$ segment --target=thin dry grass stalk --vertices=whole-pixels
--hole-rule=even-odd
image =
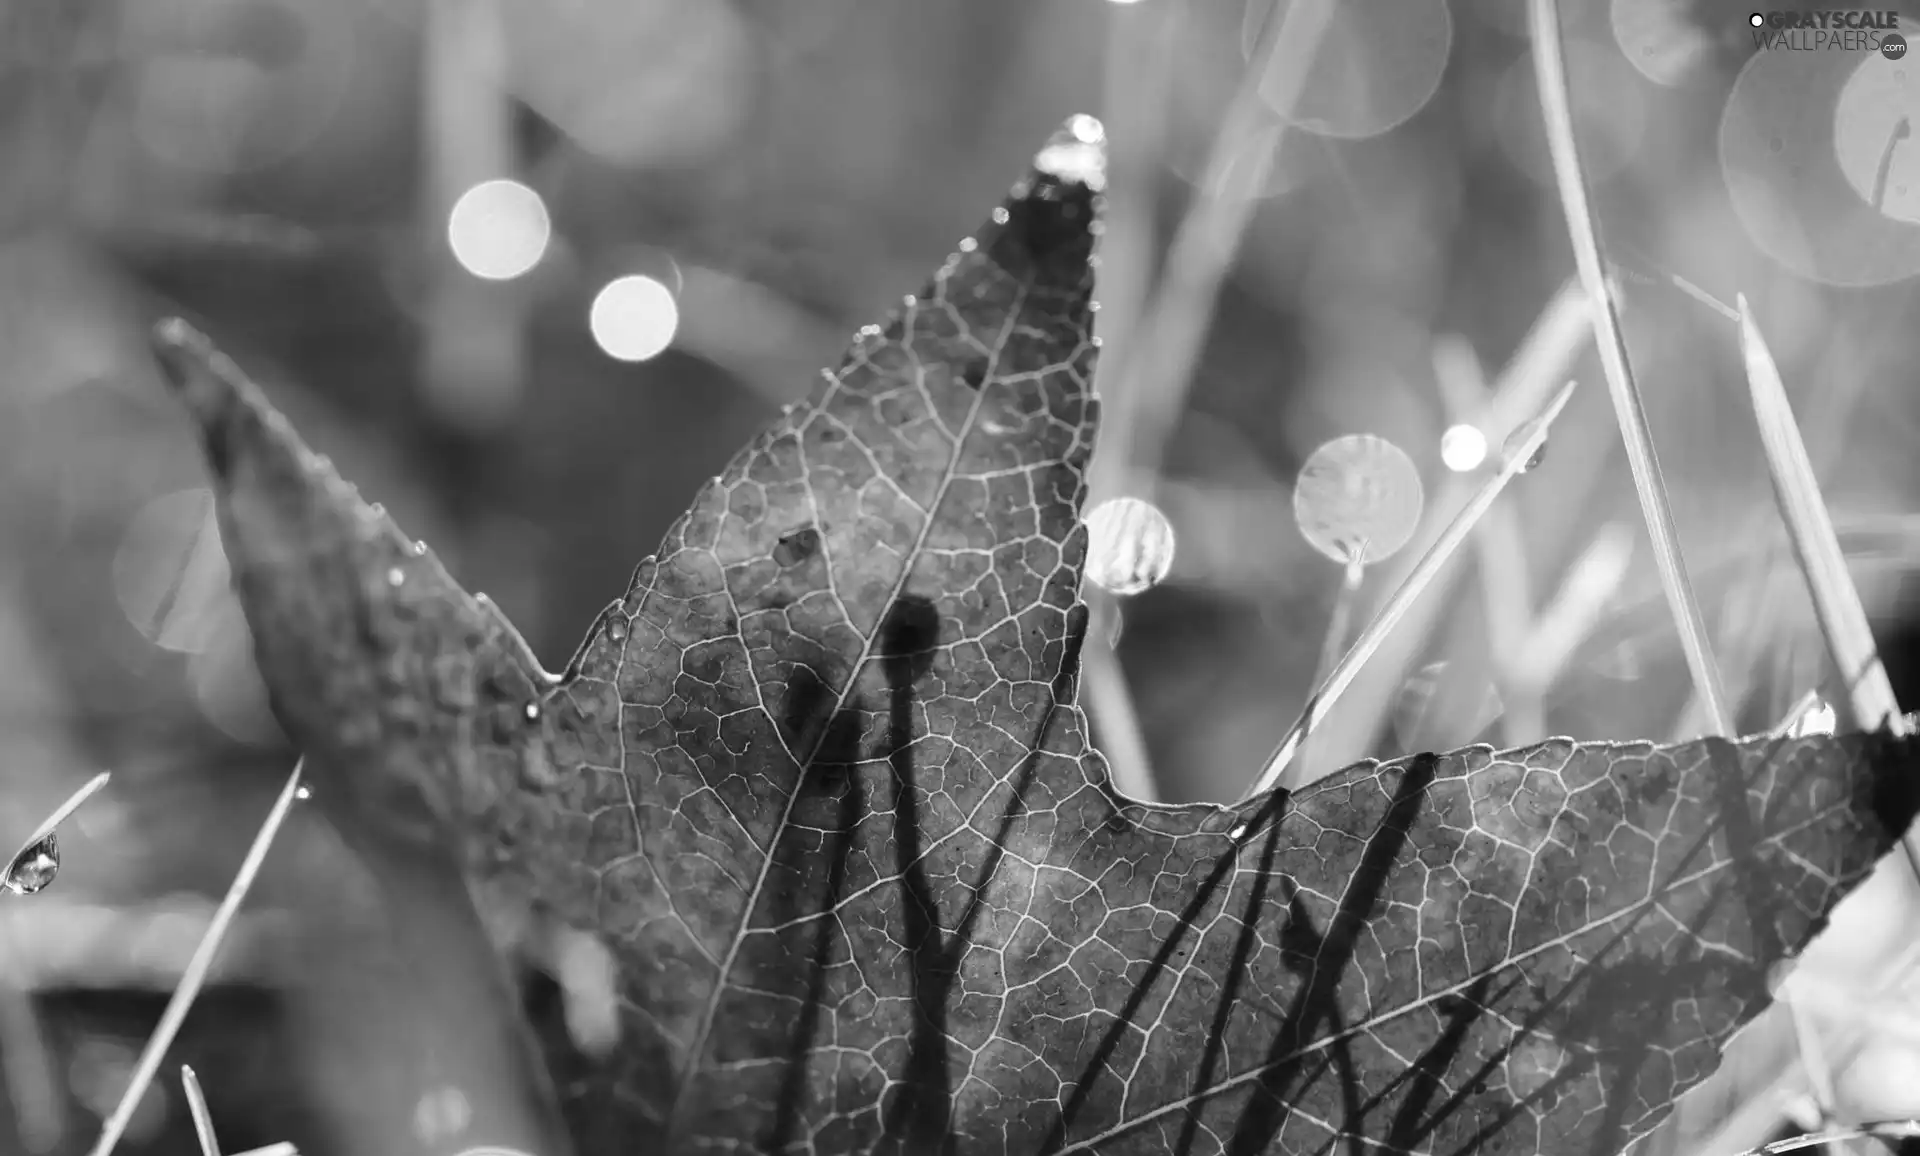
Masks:
[[[1533,421],[1515,431],[1504,450],[1501,469],[1489,478],[1431,546],[1315,692],[1243,799],[1268,791],[1285,781],[1292,790],[1312,780],[1301,775],[1285,776],[1314,722],[1335,702],[1442,570],[1512,479],[1525,471],[1536,453],[1545,445],[1552,424],[1571,398],[1576,383],[1569,381]]]
[[[1703,617],[1689,581],[1666,489],[1620,327],[1611,284],[1606,278],[1575,136],[1560,27],[1554,0],[1531,0],[1530,13],[1536,75],[1550,150],[1579,273],[1591,297],[1597,345],[1664,588],[1692,677],[1717,734],[1729,737],[1735,730]]]
[[[103,1125],[102,1134],[91,1151],[91,1156],[109,1156],[128,1126],[203,985],[227,931],[251,887],[278,832],[287,817],[298,794],[303,763],[297,762],[253,841],[235,877],[141,1055],[123,1095]]]

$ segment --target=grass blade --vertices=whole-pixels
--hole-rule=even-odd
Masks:
[[[183,1064],[181,1068],[182,1087],[202,1156],[221,1156],[216,1136],[212,1124],[211,1115],[197,1077],[191,1067]]]
[[[1735,730],[1703,617],[1688,578],[1666,490],[1621,331],[1612,288],[1605,275],[1575,138],[1563,49],[1555,0],[1531,0],[1530,9],[1536,74],[1550,151],[1579,273],[1591,299],[1597,345],[1663,585],[1692,677],[1717,734],[1729,737]]]
[[[134,1072],[118,1104],[103,1125],[102,1133],[89,1156],[109,1156],[125,1131],[207,977],[226,932],[254,882],[268,852],[297,795],[303,763],[297,762],[253,841],[235,877],[137,1063]]]
[[[1811,598],[1819,626],[1846,691],[1845,700],[1859,729],[1875,729],[1884,725],[1906,734],[1904,720],[1873,639],[1868,619],[1819,488],[1817,479],[1775,362],[1754,321],[1745,296],[1738,297],[1742,347],[1751,398],[1778,506]]]
[[[1511,480],[1526,469],[1534,454],[1544,445],[1551,426],[1570,399],[1576,383],[1568,381],[1539,416],[1516,431],[1509,440],[1500,471],[1491,476],[1439,536],[1313,695],[1243,799],[1279,786],[1315,720],[1331,707],[1413,604],[1428,588]],[[1291,790],[1300,786],[1297,776],[1288,782]]]

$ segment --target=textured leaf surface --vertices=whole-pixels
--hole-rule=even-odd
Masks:
[[[1712,1070],[1722,1041],[1764,1002],[1767,969],[1802,945],[1915,809],[1896,790],[1912,751],[1888,737],[1471,749],[1355,768],[1237,808],[1138,805],[1116,796],[1072,695],[1081,635],[1079,511],[1097,414],[1089,394],[1097,158],[1060,137],[985,228],[884,326],[861,332],[843,363],[704,489],[558,677],[543,674],[509,625],[310,457],[235,368],[182,326],[162,330],[162,354],[203,427],[222,498],[223,530],[278,713],[328,777],[318,787],[347,826],[437,814],[415,837],[449,832],[484,894],[521,897],[606,940],[620,963],[622,1039],[607,1058],[554,1057],[571,1126],[584,1156],[645,1152],[1611,1152],[1658,1121],[1671,1097]]]

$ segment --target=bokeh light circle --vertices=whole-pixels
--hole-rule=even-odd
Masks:
[[[1845,179],[1859,197],[1884,218],[1907,225],[1920,225],[1920,138],[1920,63],[1889,60],[1877,52],[1864,55],[1842,88],[1835,109],[1833,136],[1836,160]]]
[[[1489,446],[1484,433],[1475,425],[1462,423],[1448,428],[1441,437],[1440,450],[1443,463],[1452,472],[1468,472],[1478,468],[1487,459]]]
[[[511,280],[535,268],[546,251],[551,235],[551,222],[544,202],[533,188],[512,179],[495,179],[478,183],[465,191],[455,202],[449,213],[447,232],[449,246],[460,265],[475,276],[491,280]]]
[[[1721,120],[1718,142],[1720,167],[1737,220],[1756,247],[1787,270],[1823,285],[1858,288],[1889,284],[1920,274],[1920,227],[1890,214],[1905,214],[1914,194],[1917,160],[1907,150],[1914,142],[1894,140],[1899,120],[1890,107],[1875,108],[1869,98],[1891,100],[1911,92],[1913,63],[1888,61],[1878,54],[1828,51],[1756,51],[1734,82]],[[1888,158],[1884,213],[1869,201],[1883,156]]]
[[[1360,551],[1363,564],[1374,564],[1394,555],[1406,544],[1418,526],[1425,493],[1415,463],[1396,444],[1374,435],[1362,434],[1336,438],[1318,447],[1301,467],[1293,492],[1294,514],[1301,533],[1317,551],[1344,566]]]
[[[1378,136],[1405,122],[1427,105],[1437,91],[1449,57],[1453,34],[1452,18],[1445,0],[1343,0],[1332,7],[1303,84],[1287,74],[1299,63],[1285,42],[1277,44],[1257,90],[1269,106],[1300,128],[1324,137],[1362,139]],[[1283,30],[1295,0],[1247,0],[1242,23],[1241,45],[1244,58],[1252,63],[1275,20]],[[1297,99],[1288,99],[1295,83],[1300,83]]]
[[[1116,595],[1129,596],[1141,593],[1162,581],[1170,570],[1175,551],[1175,535],[1168,517],[1154,505],[1138,498],[1124,497],[1104,501],[1086,516],[1089,538],[1085,573],[1088,580]]]
[[[661,282],[651,277],[637,274],[620,277],[606,284],[594,298],[589,313],[590,330],[596,342],[607,355],[621,361],[644,361],[656,356],[671,345],[678,326],[678,306],[671,291]]]
[[[1692,17],[1691,9],[1672,0],[1610,0],[1610,20],[1615,40],[1624,59],[1644,77],[1662,86],[1677,86],[1703,71],[1703,66],[1711,61],[1715,42],[1706,29]]]

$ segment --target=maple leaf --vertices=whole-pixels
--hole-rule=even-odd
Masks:
[[[620,1040],[606,1056],[554,1055],[574,1143],[589,1156],[634,1152],[1305,1153],[1320,1151],[1610,1153],[1648,1131],[1766,999],[1768,969],[1800,948],[1912,816],[1911,747],[1886,735],[1655,745],[1552,742],[1502,753],[1483,747],[1348,768],[1291,797],[1281,791],[1235,807],[1144,805],[1117,795],[1074,701],[1086,535],[1078,519],[1096,423],[1092,290],[1102,157],[1082,126],[1059,134],[999,210],[886,325],[858,333],[845,360],[705,486],[558,676],[543,672],[513,628],[312,456],[231,363],[178,322],[161,328],[161,357],[203,429],[231,561],[278,717],[309,757],[317,793],[345,829],[388,827],[454,852],[482,895],[510,895],[607,944],[619,968]]]

